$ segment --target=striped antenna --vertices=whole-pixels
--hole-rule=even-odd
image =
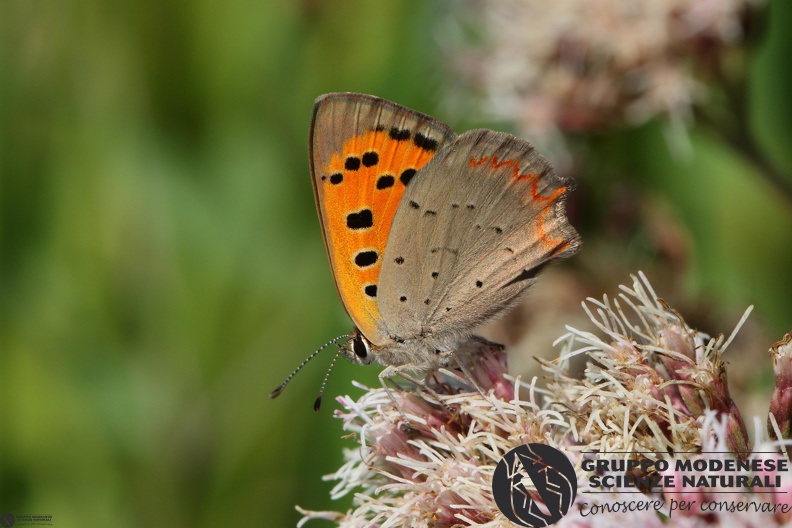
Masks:
[[[314,408],[315,412],[319,412],[325,387],[328,380],[331,372],[341,352],[340,348],[334,357],[328,369],[321,386],[320,390],[316,399],[314,403]]]
[[[342,335],[329,341],[320,347],[299,364],[283,382],[283,383],[270,393],[270,398],[275,398],[284,390],[286,386],[296,374],[298,372],[312,359],[323,350],[332,344],[336,344],[340,340],[350,337],[347,335]],[[332,363],[335,364],[335,358]]]

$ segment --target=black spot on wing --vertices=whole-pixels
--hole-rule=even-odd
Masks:
[[[420,148],[427,151],[433,151],[437,150],[438,146],[437,140],[428,137],[420,133],[416,133],[413,140],[414,144]]]
[[[364,292],[367,296],[372,298],[376,297],[377,293],[377,285],[375,284],[369,284],[371,285],[366,285],[364,288]]]
[[[376,188],[380,190],[386,189],[391,187],[395,184],[395,179],[393,175],[383,174],[378,179],[376,184]]]
[[[335,173],[330,176],[330,181],[331,183],[336,185],[340,184],[343,180],[343,174],[339,173]]]
[[[400,129],[396,127],[392,127],[389,132],[389,136],[396,141],[400,141],[409,140],[411,136],[410,130],[406,129]]]
[[[368,267],[376,263],[378,259],[378,253],[373,250],[365,250],[357,253],[354,258],[355,263],[358,267],[363,268]]]
[[[360,168],[361,162],[360,158],[352,156],[346,158],[345,163],[345,169],[351,171],[356,171]]]
[[[402,172],[400,176],[400,180],[405,186],[409,184],[409,183],[415,175],[417,171],[416,170],[412,168],[408,168]]]
[[[371,209],[364,209],[358,212],[347,214],[347,227],[351,229],[366,229],[373,226],[373,217]]]
[[[365,167],[371,167],[377,165],[379,161],[379,157],[378,152],[370,151],[363,154],[362,158],[362,162]]]

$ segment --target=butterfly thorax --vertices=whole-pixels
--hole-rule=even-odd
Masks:
[[[423,336],[410,339],[392,338],[383,344],[375,345],[364,336],[359,330],[355,329],[350,335],[350,339],[341,346],[341,351],[345,358],[354,363],[363,364],[370,364],[374,362],[387,366],[407,366],[414,370],[430,370],[447,366],[453,357],[454,352],[467,337],[445,336],[439,337]]]

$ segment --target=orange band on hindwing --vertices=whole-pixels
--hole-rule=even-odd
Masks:
[[[502,169],[506,167],[510,167],[513,181],[527,180],[527,182],[530,186],[530,199],[548,203],[541,211],[538,217],[537,227],[541,240],[549,247],[555,247],[563,246],[563,250],[568,249],[569,244],[564,244],[562,239],[557,239],[549,237],[545,225],[545,218],[558,197],[566,191],[566,187],[561,187],[554,189],[550,195],[543,195],[538,192],[538,187],[539,179],[536,174],[532,172],[521,174],[518,161],[513,159],[500,160],[496,155],[492,156],[485,156],[478,158],[470,158],[468,163],[473,168],[477,168],[483,165],[487,165],[495,170]]]

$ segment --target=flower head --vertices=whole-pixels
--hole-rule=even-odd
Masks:
[[[723,54],[743,41],[747,17],[757,0],[655,0],[648,2],[625,2],[617,0],[567,0],[559,3],[536,0],[482,0],[472,4],[471,25],[481,36],[476,47],[458,59],[461,69],[482,94],[487,107],[494,116],[518,121],[525,134],[536,137],[559,131],[587,131],[623,124],[641,122],[656,116],[667,116],[678,122],[689,118],[692,106],[707,96],[703,84],[698,81],[711,70],[719,68]]]
[[[360,443],[359,448],[345,451],[347,463],[330,478],[339,481],[330,494],[335,498],[358,489],[354,510],[334,517],[326,512],[306,512],[306,518],[336,518],[341,526],[435,526],[468,525],[511,526],[510,522],[500,513],[492,497],[491,480],[495,467],[504,454],[517,445],[533,442],[554,443],[553,428],[563,419],[556,411],[541,409],[535,401],[536,393],[532,390],[527,401],[519,398],[519,386],[506,377],[506,357],[501,347],[478,342],[478,347],[466,360],[473,379],[466,379],[460,371],[443,370],[428,380],[429,387],[437,393],[442,402],[435,401],[434,396],[421,392],[392,390],[398,407],[393,405],[384,388],[372,389],[356,384],[366,392],[357,402],[348,396],[337,399],[343,408],[335,414],[344,421],[344,429],[353,433]],[[409,420],[408,428],[402,418]]]
[[[768,432],[773,439],[781,438],[792,442],[792,332],[789,332],[769,349],[773,360],[776,384],[770,403],[770,415],[768,419]],[[792,460],[792,445],[786,445],[788,455]]]
[[[300,525],[312,519],[330,519],[342,527],[461,526],[512,527],[512,523],[499,511],[492,494],[492,480],[497,464],[512,448],[531,443],[543,443],[564,451],[574,464],[581,494],[558,526],[611,525],[608,516],[583,516],[583,502],[598,504],[629,499],[622,493],[586,495],[589,475],[581,463],[588,452],[599,457],[633,459],[660,456],[638,452],[670,453],[680,458],[714,456],[743,460],[754,456],[740,413],[729,395],[722,355],[735,336],[711,338],[689,327],[679,314],[658,298],[642,273],[614,299],[588,299],[584,307],[598,331],[589,332],[571,328],[558,341],[565,345],[556,362],[541,362],[551,379],[548,390],[538,390],[536,377],[528,385],[508,376],[503,348],[476,338],[466,344],[462,370],[441,369],[425,382],[431,390],[370,388],[355,384],[365,392],[356,400],[348,396],[337,399],[342,408],[335,413],[359,445],[345,451],[346,463],[327,479],[338,481],[330,494],[334,499],[354,492],[353,508],[346,512],[315,512],[299,509],[304,515]],[[632,512],[630,520],[648,526],[670,526],[653,511]],[[572,377],[565,368],[570,358],[584,353],[589,361],[582,378]],[[786,518],[755,514],[739,518],[739,526],[754,522],[773,527],[786,522]],[[704,526],[713,518],[691,514],[675,518],[679,526]],[[772,447],[759,437],[755,442],[768,452]],[[528,493],[538,502],[542,498],[529,484]],[[669,487],[657,491],[669,495],[679,490]],[[717,489],[701,488],[705,492],[717,498]],[[705,454],[701,451],[721,451],[719,455]],[[727,518],[715,512],[718,522]]]
[[[657,297],[643,274],[633,278],[632,289],[621,285],[622,293],[612,301],[606,296],[601,300],[589,299],[584,308],[603,336],[568,327],[569,333],[557,340],[566,344],[559,360],[553,363],[544,362],[545,367],[554,377],[553,395],[559,399],[550,403],[552,408],[569,408],[569,432],[577,442],[602,451],[657,451],[686,452],[698,447],[700,421],[706,410],[713,410],[728,420],[726,443],[734,453],[750,453],[751,447],[740,413],[729,394],[722,355],[736,334],[727,340],[722,335],[714,339],[689,327],[678,313]],[[583,380],[572,379],[564,374],[568,359],[583,352],[590,358]],[[750,312],[749,308],[738,328]]]

